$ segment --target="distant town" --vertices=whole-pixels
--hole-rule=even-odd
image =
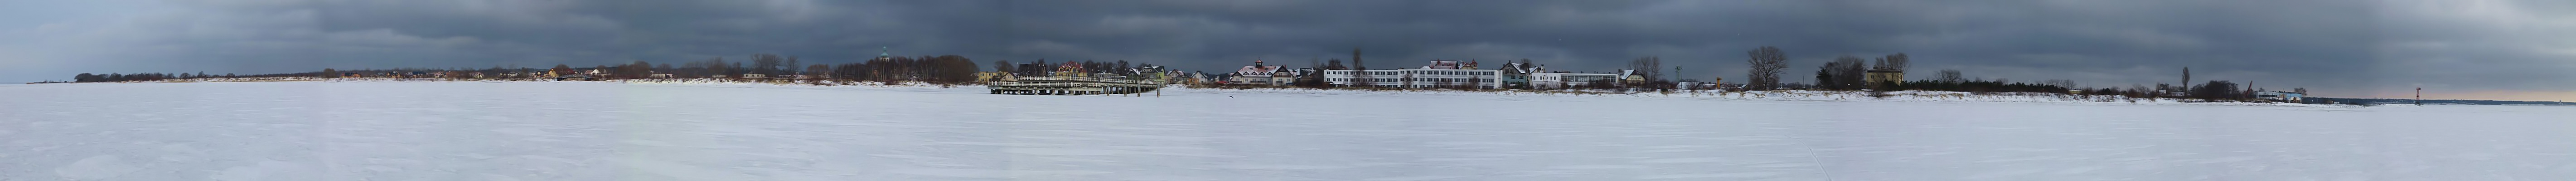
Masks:
[[[2393,99],[2307,99],[2308,89],[2271,90],[2217,79],[2194,84],[2157,83],[2150,85],[2083,87],[2068,79],[2017,82],[2006,79],[1970,79],[1959,70],[1943,70],[1908,80],[1912,60],[1902,53],[1865,58],[1846,54],[1817,66],[1811,83],[1781,82],[1790,65],[1783,50],[1768,46],[1747,50],[1744,68],[1751,71],[1741,79],[1680,77],[1659,70],[1683,71],[1689,67],[1663,66],[1660,57],[1640,57],[1630,61],[1626,68],[1610,70],[1558,70],[1529,59],[1488,61],[1478,60],[1416,60],[1367,65],[1362,49],[1353,49],[1347,61],[1337,58],[1299,67],[1258,59],[1244,60],[1245,65],[1230,72],[1186,71],[1147,63],[1083,61],[1051,62],[1043,59],[1022,63],[994,60],[986,71],[973,60],[957,55],[906,57],[884,52],[870,60],[839,64],[803,64],[798,57],[756,53],[745,61],[729,61],[719,58],[673,64],[636,61],[626,64],[579,67],[558,64],[550,68],[498,67],[471,69],[408,68],[347,70],[329,69],[312,72],[250,75],[191,73],[78,74],[70,81],[52,81],[36,83],[113,82],[282,81],[390,79],[395,80],[587,81],[688,79],[791,84],[836,85],[921,83],[935,85],[986,85],[993,94],[1072,95],[1148,93],[1165,86],[1238,89],[1277,88],[1318,89],[1502,91],[1725,92],[1795,90],[1883,92],[1892,91],[1947,91],[1977,93],[2019,92],[2146,99],[2171,98],[2200,102],[2257,102],[2337,104],[2419,103]],[[2452,102],[2464,104],[2566,104],[2557,101]],[[2176,74],[2182,82],[2192,82],[2188,68]]]

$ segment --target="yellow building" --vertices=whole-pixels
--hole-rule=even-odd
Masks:
[[[1895,82],[1895,84],[1901,85],[1904,78],[1904,73],[1900,70],[1891,70],[1881,69],[1879,70],[1868,70],[1865,76],[1867,82],[1869,82],[1868,86],[1875,86],[1882,82]]]
[[[1005,73],[1001,72],[978,72],[974,74],[977,77],[975,81],[977,83],[988,83],[994,81],[1007,81],[1009,76]]]
[[[1649,78],[1645,76],[1638,73],[1634,70],[1620,70],[1617,79],[1620,80],[1620,83],[1631,86],[1644,85]]]
[[[1712,87],[1702,88],[1703,89],[1717,89],[1722,91],[1724,90],[1723,77],[1716,77],[1705,84],[1710,85]]]

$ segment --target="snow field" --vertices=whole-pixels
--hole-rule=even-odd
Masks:
[[[1730,100],[1686,97],[1254,92],[1178,89],[1158,97],[988,95],[980,88],[852,86],[823,87],[752,84],[634,84],[591,82],[230,82],[220,83],[57,84],[0,86],[0,116],[0,180],[2567,180],[2576,179],[2576,141],[2568,107],[2514,106],[2335,107],[1907,101]]]

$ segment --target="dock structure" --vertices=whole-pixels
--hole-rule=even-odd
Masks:
[[[996,81],[987,84],[992,94],[1045,95],[1081,95],[1104,94],[1127,94],[1151,92],[1164,86],[1157,81],[1115,78],[1053,76],[1051,77],[1016,77],[1012,80]]]

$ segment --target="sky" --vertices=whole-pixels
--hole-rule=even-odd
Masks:
[[[790,55],[808,63],[847,63],[886,53],[903,56],[961,55],[978,61],[1131,61],[1206,72],[1227,72],[1256,60],[1299,66],[1322,60],[1349,59],[1356,48],[1371,67],[1420,66],[1427,60],[1473,60],[1484,63],[1528,59],[1556,70],[1613,72],[1638,57],[1658,57],[1685,79],[1743,81],[1748,50],[1767,45],[1782,48],[1792,59],[1784,81],[1809,82],[1816,67],[1838,56],[1876,57],[1902,52],[1913,59],[1910,78],[1921,79],[1938,70],[1961,70],[1967,77],[2032,82],[2051,79],[2075,80],[2082,88],[2180,83],[2183,68],[2190,67],[2193,81],[2226,80],[2272,90],[2307,88],[2317,97],[2409,97],[2416,86],[2426,88],[2427,99],[2576,100],[2576,61],[2576,9],[2576,1],[2529,0],[2174,0],[2170,1],[1652,0],[1521,1],[1517,0],[1173,0],[998,1],[741,0],[713,1],[635,0],[458,0],[424,1],[330,0],[0,0],[0,82],[67,80],[77,73],[193,72],[250,74],[317,71],[324,68],[454,68],[582,66],[642,61],[668,63],[719,58],[738,60],[755,53]]]

